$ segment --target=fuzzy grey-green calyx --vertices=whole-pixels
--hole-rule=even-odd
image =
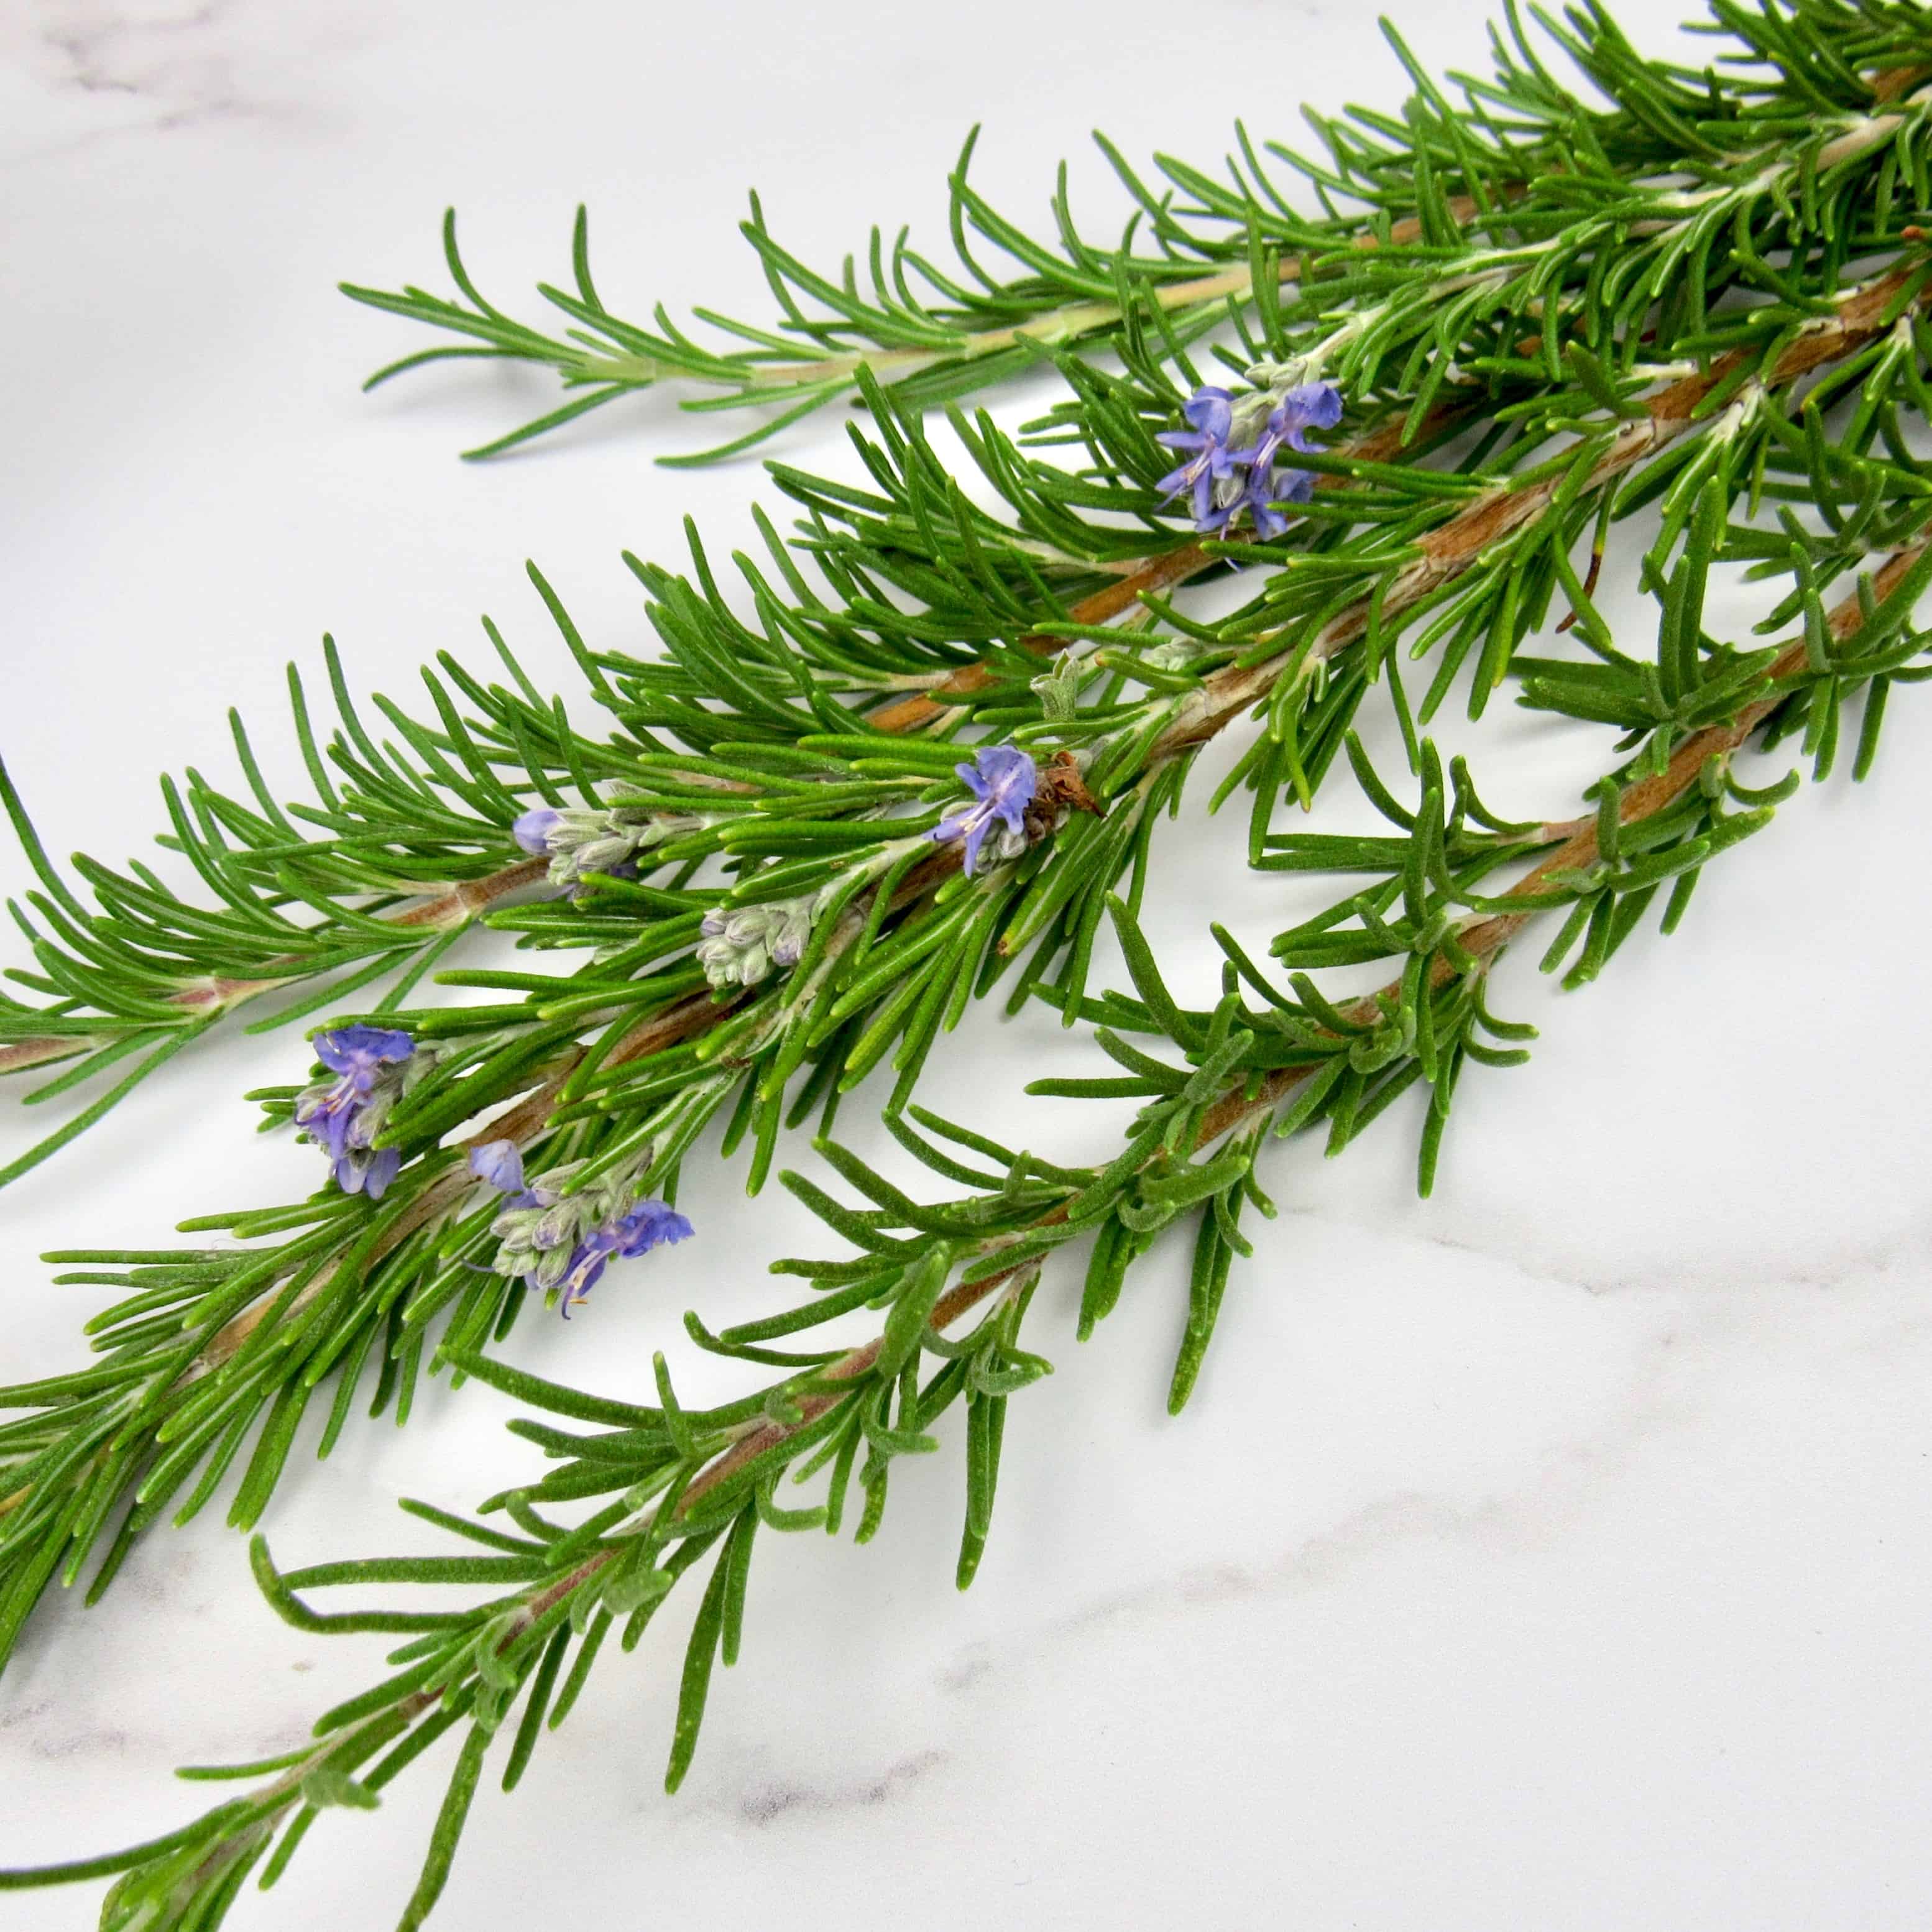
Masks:
[[[597,808],[562,808],[526,814],[518,823],[518,837],[527,849],[549,856],[548,880],[555,886],[574,888],[589,874],[615,874],[633,864],[639,855],[681,836],[707,830],[715,821],[708,815],[694,812],[667,812],[650,805],[626,802],[621,796]]]
[[[508,1276],[536,1275],[537,1286],[553,1287],[567,1270],[574,1246],[588,1231],[623,1211],[636,1190],[637,1177],[650,1167],[651,1154],[647,1148],[640,1156],[578,1191],[570,1191],[585,1164],[580,1161],[567,1162],[528,1176],[512,1200],[489,1225],[498,1246],[493,1264],[496,1272]]]
[[[706,915],[700,928],[702,937],[695,955],[713,988],[750,987],[759,984],[776,970],[788,970],[798,964],[811,935],[820,894],[813,893],[766,904],[717,909]]]

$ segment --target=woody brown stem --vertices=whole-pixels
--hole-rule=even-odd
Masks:
[[[517,890],[541,883],[547,875],[550,862],[547,856],[536,856],[516,862],[480,880],[452,885],[434,897],[392,916],[395,923],[405,928],[425,926],[442,926],[466,922]]]
[[[89,1042],[86,1040],[57,1036],[34,1036],[0,1047],[0,1076],[71,1057],[88,1049]]]

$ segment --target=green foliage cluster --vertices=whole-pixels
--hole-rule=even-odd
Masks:
[[[1103,1321],[1170,1227],[1192,1230],[1189,1302],[1170,1391],[1188,1400],[1264,1192],[1271,1139],[1320,1132],[1336,1154],[1413,1092],[1426,1192],[1460,1082],[1524,1058],[1528,1030],[1492,1010],[1489,971],[1504,947],[1540,921],[1546,970],[1594,978],[1654,907],[1667,932],[1723,853],[1768,825],[1797,772],[1754,789],[1733,768],[1741,751],[1798,742],[1818,779],[1874,756],[1890,689],[1931,671],[1914,613],[1931,578],[1932,470],[1915,448],[1932,406],[1932,47],[1924,14],[1894,0],[1713,0],[1714,64],[1694,70],[1642,57],[1595,5],[1536,18],[1544,46],[1510,4],[1486,78],[1452,76],[1453,95],[1395,41],[1415,87],[1401,116],[1311,116],[1313,155],[1240,134],[1224,178],[1164,158],[1152,180],[1107,148],[1133,206],[1117,247],[1078,232],[1062,182],[1054,238],[1028,235],[951,180],[954,262],[874,232],[863,275],[807,269],[754,212],[779,320],[771,330],[699,313],[746,346],[702,348],[661,310],[646,329],[603,308],[578,226],[574,291],[543,290],[571,326],[558,338],[514,323],[473,287],[448,242],[459,298],[350,292],[471,340],[406,359],[505,356],[549,364],[574,393],[500,448],[652,382],[712,386],[695,407],[766,406],[754,428],[712,455],[855,392],[870,412],[852,434],[865,482],[847,484],[780,463],[768,472],[790,513],[727,566],[688,531],[676,566],[629,560],[662,649],[653,658],[586,641],[540,575],[536,585],[581,671],[574,716],[530,680],[496,627],[488,674],[446,656],[424,674],[427,699],[359,710],[328,656],[332,718],[290,688],[311,788],[297,802],[266,783],[238,720],[242,787],[166,784],[169,832],[200,881],[178,895],[140,863],[52,863],[0,778],[41,888],[16,910],[34,962],[0,1007],[0,1070],[58,1070],[28,1097],[97,1095],[0,1180],[49,1156],[229,1013],[261,1028],[323,1014],[408,1030],[434,1060],[386,1116],[403,1164],[380,1200],[326,1186],[284,1208],[200,1216],[224,1242],[151,1252],[71,1252],[65,1279],[112,1286],[74,1372],[0,1390],[0,1661],[49,1586],[99,1594],[145,1532],[226,1497],[230,1521],[260,1522],[313,1403],[326,1455],[365,1396],[404,1418],[422,1374],[476,1378],[554,1418],[518,1424],[548,1466],[470,1516],[410,1504],[470,1552],[279,1571],[258,1537],[256,1578],[300,1628],[401,1638],[384,1678],[271,1762],[189,1774],[251,1780],[249,1790],[166,1838],[0,1886],[116,1875],[102,1918],[116,1932],[209,1932],[251,1875],[272,1884],[320,1810],[363,1808],[447,1732],[460,1741],[440,1820],[403,1925],[422,1923],[443,1884],[472,1794],[494,1751],[514,1786],[616,1630],[627,1652],[688,1572],[703,1594],[683,1665],[667,1785],[691,1763],[716,1665],[736,1661],[760,1534],[876,1531],[900,1456],[942,1452],[940,1419],[963,1412],[964,1519],[957,1566],[971,1581],[992,1527],[1007,1402],[1050,1371],[1024,1332],[1036,1281],[1062,1248],[1084,1256],[1079,1335]],[[620,1179],[673,1200],[688,1163],[740,1159],[754,1194],[775,1171],[848,1252],[774,1264],[804,1299],[717,1333],[688,1314],[697,1347],[774,1372],[713,1408],[686,1407],[662,1355],[652,1401],[583,1393],[516,1367],[505,1346],[529,1292],[492,1266],[500,1198],[472,1177],[468,1150],[518,1145],[568,1196]],[[1240,748],[1213,802],[1245,794],[1244,850],[1259,871],[1325,874],[1334,903],[1275,937],[1261,959],[1222,928],[1220,998],[1190,1007],[1171,988],[1142,917],[1160,830],[1221,734]],[[1334,380],[1348,402],[1317,488],[1274,542],[1202,536],[1157,484],[1172,460],[1155,440],[1202,381]],[[1086,1165],[1058,1165],[920,1106],[917,1089],[940,1036],[1000,991],[1010,1010],[1040,1000],[1110,1064],[1033,1091],[1137,1104],[1123,1142]],[[1476,718],[1509,686],[1520,704],[1603,730],[1603,758],[1576,819],[1512,820],[1480,796],[1465,759],[1444,759],[1433,722],[1453,698]],[[933,833],[962,801],[955,766],[976,745],[1026,750],[1042,775],[1024,830],[969,872]],[[841,1100],[882,1067],[884,1124],[933,1178],[916,1198],[835,1138]],[[705,946],[734,916],[771,911],[806,936],[784,964],[722,975]],[[1064,394],[1018,435],[963,406],[976,388],[1049,362]],[[600,869],[519,849],[512,828],[533,808],[596,819],[610,851]],[[467,1607],[322,1612],[305,1594],[335,1584],[491,1593]],[[1774,586],[1758,636],[1713,636],[1706,604],[1714,567]],[[1317,794],[1344,772],[1388,822],[1373,836],[1298,829]],[[1654,644],[1613,634],[1597,600],[1603,568],[1628,569],[1657,610]],[[513,934],[526,970],[482,970],[456,950],[472,927]],[[1363,707],[1386,701],[1406,769],[1379,772],[1364,746]],[[1380,990],[1352,998],[1312,976],[1386,962]],[[780,1164],[787,1135],[812,1124],[824,1179]],[[814,1347],[813,1330],[869,1310],[874,1338]],[[299,1087],[262,1092],[264,1127],[288,1126]],[[970,467],[958,473],[928,433],[941,405]],[[1102,934],[1118,946],[1129,984],[1095,982]],[[412,1004],[427,976],[472,996],[463,1005]],[[1319,209],[1298,211],[1268,169],[1298,173]],[[1210,616],[1186,587],[1232,580]]]

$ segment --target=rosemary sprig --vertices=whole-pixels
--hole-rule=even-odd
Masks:
[[[352,299],[465,340],[416,352],[378,370],[368,384],[448,359],[509,359],[554,369],[568,400],[466,454],[485,458],[550,432],[619,398],[666,381],[712,389],[686,409],[762,408],[756,426],[681,463],[709,462],[752,446],[852,390],[863,371],[916,410],[947,406],[1070,347],[1088,358],[1155,336],[1178,349],[1223,323],[1273,346],[1306,314],[1334,320],[1358,358],[1394,351],[1394,310],[1421,344],[1444,315],[1406,270],[1424,262],[1480,306],[1484,280],[1505,268],[1528,266],[1550,293],[1545,339],[1553,358],[1567,286],[1588,305],[1666,298],[1697,326],[1726,280],[1784,292],[1770,249],[1734,232],[1795,211],[1837,233],[1835,172],[1891,143],[1922,206],[1922,102],[1874,115],[1871,106],[1905,100],[1926,68],[1920,25],[1908,0],[1805,4],[1798,44],[1778,9],[1714,6],[1713,26],[1734,42],[1733,71],[1646,60],[1598,7],[1531,16],[1611,105],[1594,107],[1558,81],[1530,41],[1516,0],[1504,0],[1505,32],[1491,31],[1493,77],[1432,79],[1390,27],[1384,31],[1415,88],[1397,116],[1354,107],[1339,119],[1306,111],[1322,152],[1310,155],[1238,128],[1221,176],[1162,154],[1150,182],[1102,135],[1096,137],[1129,201],[1118,246],[1097,244],[1076,226],[1061,170],[1051,241],[1028,234],[970,184],[974,130],[947,181],[950,264],[876,229],[835,274],[808,267],[772,236],[756,195],[740,232],[759,260],[779,311],[772,327],[698,310],[722,346],[698,340],[658,304],[649,326],[613,315],[594,286],[584,210],[573,232],[572,286],[538,286],[566,326],[556,335],[514,320],[478,290],[458,251],[453,211],[443,223],[444,257],[457,296],[344,284]],[[1640,236],[1663,272],[1647,291],[1641,269],[1605,274],[1594,248]],[[1322,212],[1311,218],[1286,199],[1264,155],[1312,186]]]
[[[748,1140],[755,1186],[785,1124],[820,1109],[890,1055],[899,1076],[887,1111],[906,1107],[934,1041],[1024,955],[1014,997],[1041,992],[1077,1021],[1109,892],[1125,874],[1136,908],[1160,809],[1176,802],[1198,746],[1253,712],[1260,725],[1230,782],[1251,787],[1250,858],[1268,862],[1280,802],[1312,798],[1372,682],[1385,681],[1412,743],[1473,654],[1477,712],[1562,590],[1602,669],[1588,677],[1529,663],[1535,700],[1582,716],[1696,728],[1702,702],[1673,660],[1648,674],[1614,650],[1568,556],[1586,533],[1659,496],[1665,522],[1642,563],[1660,585],[1688,546],[1791,572],[1792,610],[1924,516],[1928,486],[1898,433],[1898,410],[1923,394],[1924,262],[1901,235],[1897,265],[1846,290],[1827,257],[1828,300],[1762,302],[1725,320],[1711,364],[1636,398],[1570,349],[1558,384],[1504,373],[1488,432],[1440,468],[1364,454],[1412,420],[1425,392],[1389,398],[1366,446],[1298,459],[1350,485],[1311,500],[1294,543],[1251,544],[1172,530],[1154,550],[1152,388],[1066,364],[1090,416],[1096,468],[1079,475],[1024,454],[986,421],[956,420],[1009,519],[973,508],[914,419],[871,382],[880,436],[862,441],[875,493],[777,472],[808,518],[794,547],[767,533],[784,592],[742,559],[759,625],[740,618],[694,540],[694,580],[638,564],[668,656],[655,664],[586,649],[553,606],[618,735],[598,744],[566,729],[525,685],[486,686],[446,660],[434,727],[385,707],[414,758],[376,745],[349,709],[332,754],[350,787],[314,766],[326,841],[300,841],[259,785],[254,808],[198,787],[177,830],[256,945],[286,946],[278,908],[298,898],[390,958],[398,931],[350,890],[396,894],[425,857],[457,855],[484,881],[500,877],[504,824],[531,798],[606,810],[594,774],[622,783],[612,826],[652,874],[574,876],[580,898],[485,915],[539,946],[592,951],[574,974],[444,972],[445,981],[517,996],[493,1005],[412,1013],[392,994],[370,1017],[434,1045],[441,1058],[387,1120],[379,1144],[406,1163],[384,1201],[327,1190],[307,1204],[189,1223],[276,1242],[267,1248],[70,1256],[128,1291],[94,1324],[98,1364],[0,1394],[25,1414],[0,1432],[0,1655],[55,1575],[70,1582],[106,1539],[96,1594],[146,1527],[204,1508],[267,1412],[230,1510],[238,1525],[259,1520],[316,1390],[334,1381],[324,1450],[338,1438],[370,1358],[401,1414],[424,1359],[458,1359],[507,1331],[524,1298],[514,1274],[476,1272],[496,1248],[495,1202],[471,1189],[460,1160],[491,1109],[534,1095],[526,1149],[573,1175],[562,1195],[626,1186],[670,1194],[698,1135],[728,1108],[726,1150]],[[1102,815],[1040,816],[1012,857],[969,880],[926,842],[957,791],[949,772],[968,724],[1065,760]],[[113,1042],[157,970],[112,922],[164,910],[187,936],[206,916],[144,885],[92,916],[65,904],[40,958],[66,1021],[89,971],[110,982],[96,1008]],[[808,903],[817,934],[789,977],[716,999],[700,944],[705,920]],[[1153,595],[1149,578],[1233,557],[1274,566],[1241,610],[1204,624]],[[1824,517],[1822,534],[1724,525],[1740,495],[1784,490],[1788,476]],[[1061,603],[1042,548],[1088,599],[1136,596],[1166,630],[1095,621]],[[1394,646],[1426,619],[1410,653],[1442,647],[1431,690],[1412,713]],[[1514,341],[1521,316],[1466,313],[1460,328]],[[1068,640],[1066,671],[1039,688],[1040,638]],[[904,716],[908,680],[949,700],[938,715]],[[1824,410],[1855,392],[1850,422],[1828,434]],[[874,725],[878,708],[920,735],[894,739]],[[289,1118],[296,1094],[268,1093],[271,1121]]]
[[[517,1716],[506,1782],[583,1689],[620,1620],[628,1645],[687,1570],[712,1558],[692,1641],[668,1781],[691,1762],[715,1663],[740,1642],[748,1568],[760,1526],[838,1528],[849,1502],[862,1539],[950,1405],[965,1413],[969,1581],[989,1531],[1006,1402],[1048,1370],[1023,1328],[1039,1272],[1066,1246],[1089,1244],[1079,1332],[1116,1306],[1137,1259],[1164,1228],[1191,1222],[1196,1248],[1170,1404],[1187,1399],[1231,1278],[1268,1132],[1324,1124],[1331,1152],[1424,1088],[1422,1186],[1468,1066],[1509,1064],[1522,1030],[1488,1007],[1490,968],[1544,914],[1558,916],[1545,960],[1576,985],[1600,972],[1667,888],[1664,925],[1684,916],[1695,880],[1729,847],[1756,833],[1796,776],[1753,788],[1731,768],[1753,734],[1801,734],[1822,778],[1857,697],[1857,775],[1869,766],[1892,685],[1923,676],[1932,94],[1922,14],[1892,0],[1722,1],[1732,54],[1708,73],[1642,60],[1598,8],[1538,22],[1610,104],[1585,106],[1539,62],[1513,10],[1495,80],[1458,81],[1460,103],[1415,68],[1402,119],[1318,122],[1319,217],[1294,213],[1244,139],[1231,186],[1174,162],[1173,191],[1121,171],[1137,215],[1118,250],[1042,246],[953,187],[958,277],[874,250],[874,290],[812,274],[761,230],[784,311],[778,330],[702,348],[609,318],[597,302],[580,238],[580,334],[522,334],[468,285],[404,310],[578,384],[527,434],[668,374],[776,406],[754,440],[848,388],[872,412],[862,485],[770,470],[800,518],[727,580],[692,535],[682,569],[632,561],[664,650],[649,662],[582,640],[538,579],[602,718],[584,732],[500,648],[506,682],[444,659],[430,678],[432,716],[382,702],[372,731],[331,664],[340,722],[320,747],[293,689],[313,796],[286,804],[237,729],[245,792],[197,775],[169,790],[170,841],[200,874],[208,903],[171,892],[152,872],[82,863],[92,905],[29,843],[38,1007],[0,1010],[0,1050],[15,1064],[67,1063],[43,1096],[97,1076],[94,1116],[226,1012],[280,996],[278,1018],[388,989],[319,1045],[340,1078],[260,1094],[268,1124],[364,1136],[330,1149],[337,1184],[286,1206],[185,1223],[239,1238],[160,1252],[65,1258],[122,1298],[92,1324],[98,1360],[73,1375],[0,1392],[0,1658],[55,1576],[109,1582],[134,1539],[164,1516],[195,1514],[238,1469],[231,1520],[260,1521],[310,1406],[326,1384],[336,1441],[372,1370],[376,1406],[405,1414],[423,1366],[472,1376],[588,1427],[518,1424],[552,1466],[478,1519],[424,1512],[486,1552],[278,1574],[256,1544],[256,1574],[278,1610],[307,1629],[387,1629],[396,1676],[328,1714],[313,1747],[241,1772],[267,1782],[182,1832],[128,1852],[0,1882],[120,1874],[104,1923],[208,1932],[253,1870],[278,1874],[321,1809],[363,1805],[447,1730],[464,1741],[406,1924],[434,1902],[496,1733]],[[529,1300],[633,1253],[633,1214],[688,1232],[670,1204],[714,1119],[756,1186],[808,1118],[857,1204],[800,1172],[784,1180],[852,1251],[778,1264],[809,1298],[700,1346],[778,1371],[765,1387],[713,1409],[687,1409],[660,1358],[655,1404],[614,1402],[529,1376],[494,1353]],[[1257,961],[1217,933],[1228,957],[1222,998],[1184,1006],[1139,915],[1162,810],[1178,803],[1197,751],[1222,731],[1246,730],[1220,799],[1245,785],[1256,868],[1347,875],[1343,896]],[[1015,1002],[1036,995],[1091,1030],[1114,1070],[1036,1084],[1142,1102],[1124,1147],[1068,1168],[1016,1152],[916,1104],[939,1036],[1010,974]],[[1559,825],[1498,818],[1424,734],[1466,689],[1473,715],[1506,680],[1526,704],[1609,729],[1586,818]],[[924,1202],[830,1138],[840,1095],[889,1061],[886,1124],[954,1191]],[[941,454],[919,414],[1048,356],[1066,398],[1021,437],[955,408],[949,418],[970,467]],[[1290,396],[1346,396],[1348,435],[1294,458],[1298,520],[1277,515],[1258,443]],[[1783,581],[1766,630],[1802,625],[1784,645],[1730,645],[1707,633],[1705,590],[1714,562]],[[475,1607],[325,1617],[298,1592],[392,1582],[496,1588]],[[1281,830],[1344,760],[1394,835]],[[1660,608],[1654,652],[1620,646],[1597,602],[1600,572],[1625,563]],[[477,922],[515,932],[531,953],[574,952],[571,970],[464,968],[445,950]],[[1408,773],[1373,769],[1354,727],[1371,689],[1385,691]],[[1396,962],[1378,994],[1331,998],[1309,976]],[[812,1330],[864,1308],[880,1318],[860,1348],[812,1348]],[[1240,568],[1246,599],[1232,614],[1198,608],[1187,586]],[[1090,988],[1111,921],[1132,992]],[[826,1472],[818,1511],[786,1510],[778,1480]],[[1198,451],[1201,497],[1174,502],[1174,446]],[[1014,256],[1001,282],[973,264],[969,231]],[[475,1004],[413,1009],[428,971]],[[1560,598],[1568,653],[1528,654]],[[1204,392],[1197,352],[1208,343],[1237,394]],[[1637,552],[1624,520],[1656,506],[1660,526]]]
[[[956,1402],[965,1408],[966,1513],[956,1576],[970,1583],[991,1527],[1006,1402],[1051,1367],[1021,1341],[1036,1280],[1054,1249],[1091,1235],[1082,1334],[1114,1306],[1132,1262],[1162,1228],[1186,1215],[1198,1225],[1189,1316],[1169,1400],[1184,1402],[1214,1329],[1247,1203],[1269,1211],[1253,1172],[1264,1138],[1326,1121],[1333,1154],[1418,1081],[1432,1090],[1423,1154],[1425,1180],[1457,1081],[1468,1064],[1510,1064],[1522,1052],[1481,1042],[1528,1034],[1490,1015],[1486,982],[1500,951],[1540,915],[1568,914],[1546,970],[1588,932],[1571,982],[1598,971],[1666,881],[1674,880],[1669,930],[1702,866],[1763,826],[1797,776],[1767,793],[1743,787],[1730,764],[1755,732],[1802,730],[1822,752],[1846,694],[1906,676],[1926,646],[1910,619],[1932,574],[1932,543],[1918,537],[1791,643],[1749,652],[1706,644],[1696,628],[1708,560],[1694,549],[1672,574],[1658,656],[1708,700],[1709,720],[1682,736],[1660,722],[1594,788],[1596,811],[1570,825],[1509,824],[1483,811],[1463,771],[1449,779],[1429,747],[1415,809],[1401,808],[1352,754],[1402,836],[1288,856],[1305,867],[1385,872],[1402,908],[1383,919],[1374,887],[1276,944],[1288,963],[1322,948],[1351,911],[1371,950],[1406,955],[1403,970],[1378,992],[1335,1007],[1298,973],[1284,992],[1232,946],[1224,997],[1210,1012],[1177,1006],[1130,912],[1114,906],[1136,992],[1090,1002],[1102,1036],[1148,1100],[1119,1157],[1089,1169],[1055,1168],[924,1114],[895,1128],[902,1143],[942,1175],[980,1192],[922,1205],[842,1150],[826,1150],[872,1208],[853,1210],[796,1177],[794,1186],[861,1251],[851,1262],[778,1263],[818,1291],[805,1306],[713,1336],[693,1314],[686,1324],[700,1345],[787,1370],[764,1390],[710,1411],[682,1408],[659,1355],[656,1406],[590,1396],[475,1355],[464,1365],[535,1406],[590,1428],[586,1434],[527,1421],[514,1425],[552,1460],[543,1478],[490,1500],[476,1520],[413,1508],[489,1554],[344,1562],[282,1574],[256,1539],[255,1574],[278,1612],[305,1632],[400,1635],[388,1677],[318,1719],[314,1743],[272,1761],[192,1774],[268,1780],[172,1834],[102,1857],[0,1874],[0,1888],[118,1876],[102,1912],[104,1932],[212,1932],[253,1871],[272,1886],[323,1809],[374,1808],[386,1785],[448,1731],[464,1736],[402,1932],[421,1926],[440,1895],[490,1751],[516,1715],[501,1780],[513,1788],[540,1738],[574,1707],[613,1628],[633,1648],[668,1594],[710,1555],[712,1565],[686,1652],[665,1784],[674,1791],[691,1766],[716,1664],[736,1661],[758,1531],[839,1530],[856,1473],[860,1541],[879,1527],[895,1459],[939,1448],[932,1428]],[[298,1592],[328,1586],[502,1586],[488,1601],[464,1610],[316,1612]],[[856,1350],[781,1355],[768,1346],[863,1304],[886,1311],[878,1335]],[[779,1504],[778,1484],[830,1468],[824,1502],[803,1510]],[[1160,1035],[1182,1052],[1182,1066],[1129,1047],[1113,1028]],[[1540,852],[1535,864],[1500,896],[1477,890],[1488,874]],[[550,1512],[595,1503],[574,1524]],[[971,1168],[940,1140],[994,1166]],[[482,1520],[506,1513],[517,1534]],[[947,1332],[983,1307],[970,1333]]]

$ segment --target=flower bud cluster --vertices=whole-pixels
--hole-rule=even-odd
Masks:
[[[809,939],[816,912],[817,894],[760,904],[718,908],[705,915],[695,955],[713,987],[752,986],[764,980],[774,968],[788,970],[796,965]]]
[[[322,1031],[313,1041],[316,1056],[332,1076],[306,1088],[296,1098],[293,1118],[308,1139],[324,1149],[338,1185],[346,1192],[365,1192],[371,1198],[380,1198],[399,1169],[402,1154],[398,1148],[375,1149],[373,1144],[398,1100],[433,1067],[436,1056],[405,1030],[357,1024]]]
[[[635,1163],[574,1194],[562,1191],[582,1168],[582,1162],[566,1162],[525,1180],[520,1152],[513,1142],[502,1139],[474,1148],[469,1159],[472,1172],[510,1197],[490,1227],[498,1244],[493,1271],[523,1279],[528,1287],[560,1300],[563,1314],[590,1293],[611,1259],[632,1256],[689,1238],[693,1231],[690,1222],[661,1200],[640,1198],[634,1194]]]
[[[589,874],[634,876],[638,854],[682,835],[707,828],[714,820],[705,814],[659,812],[647,806],[614,802],[593,808],[536,808],[519,816],[512,830],[518,844],[536,856],[548,856],[550,883],[561,886],[575,886]]]
[[[548,1289],[560,1280],[580,1235],[628,1204],[628,1191],[605,1184],[572,1195],[563,1191],[583,1166],[580,1162],[566,1162],[524,1179],[520,1159],[508,1142],[499,1142],[472,1153],[472,1169],[509,1196],[490,1230],[499,1244],[494,1270],[506,1275],[528,1276],[532,1286]],[[507,1169],[485,1171],[478,1160],[486,1153],[508,1148]]]

